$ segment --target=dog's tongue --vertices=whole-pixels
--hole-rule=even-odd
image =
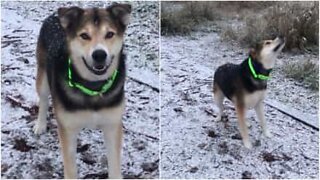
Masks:
[[[103,70],[106,68],[106,63],[105,62],[101,63],[94,62],[93,66],[93,70],[94,69],[98,71]]]
[[[95,69],[99,70],[103,70],[105,67],[105,65],[95,65]]]

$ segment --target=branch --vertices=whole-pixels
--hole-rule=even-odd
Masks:
[[[139,80],[135,78],[128,76],[129,79],[140,84],[150,87],[153,91],[155,91],[159,93],[159,88],[155,87],[153,87],[153,86]]]
[[[147,137],[154,140],[159,141],[159,138],[149,135],[139,132],[138,132],[128,129],[123,125],[123,129],[127,132],[129,132],[140,135]]]

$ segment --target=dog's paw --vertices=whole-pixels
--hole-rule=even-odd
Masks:
[[[227,115],[223,113],[219,113],[216,118],[217,123],[218,122],[222,121],[226,121],[227,117]]]
[[[110,174],[109,179],[123,179],[122,175],[120,174],[116,174],[114,175]]]
[[[250,141],[245,141],[243,142],[245,147],[249,149],[252,149],[252,145]]]
[[[264,136],[268,138],[271,138],[272,136],[271,132],[267,129],[263,131]]]
[[[217,115],[216,120],[217,122],[222,121],[222,117],[219,113],[219,115]]]
[[[34,133],[38,135],[41,134],[45,132],[47,127],[47,123],[45,122],[43,122],[39,120],[37,120],[37,121],[33,128]]]
[[[251,127],[251,123],[247,120],[245,122],[247,127],[250,128]]]

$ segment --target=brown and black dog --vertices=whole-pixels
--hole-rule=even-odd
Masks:
[[[129,21],[131,10],[131,6],[127,4],[114,4],[104,9],[98,8],[83,9],[78,7],[63,8],[59,8],[58,12],[46,18],[41,28],[37,46],[37,59],[38,65],[36,82],[37,90],[39,97],[39,113],[37,121],[34,128],[35,133],[39,134],[45,131],[47,126],[46,120],[49,101],[48,97],[51,93],[56,118],[58,123],[58,132],[62,151],[64,168],[64,178],[77,178],[76,156],[77,136],[80,130],[87,127],[94,128],[99,128],[103,130],[105,143],[106,143],[110,178],[121,178],[122,123],[122,117],[125,107],[124,87],[125,79],[125,56],[123,53],[124,34]]]
[[[271,135],[267,127],[264,115],[264,109],[263,102],[266,93],[268,76],[274,66],[277,57],[285,45],[284,38],[278,37],[273,40],[266,40],[257,44],[255,48],[251,50],[248,58],[238,65],[229,63],[221,66],[217,69],[214,75],[214,84],[213,89],[215,102],[220,111],[218,117],[220,121],[223,114],[223,101],[225,96],[235,104],[238,120],[240,132],[245,147],[250,148],[252,147],[251,143],[249,139],[245,116],[246,110],[250,108],[254,108],[263,130],[264,136],[270,137]]]

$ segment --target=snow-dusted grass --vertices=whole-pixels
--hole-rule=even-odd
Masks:
[[[298,81],[298,82],[302,82],[305,86],[317,91],[319,90],[319,63],[318,61],[314,62],[308,59],[305,60],[301,62],[292,62],[287,64],[283,69],[287,77],[292,78]]]
[[[35,50],[37,38],[42,21],[59,7],[65,6],[96,7],[106,7],[110,2],[18,2],[2,2],[2,10],[1,19],[2,25],[1,44],[2,48],[1,55],[2,84],[1,95],[1,178],[63,178],[62,160],[58,143],[56,123],[52,114],[50,113],[47,133],[37,136],[33,134],[32,129],[37,115],[37,97],[35,89],[35,79],[36,67]],[[126,105],[126,111],[123,119],[124,125],[124,141],[122,165],[123,176],[127,178],[157,178],[159,174],[158,166],[159,160],[159,93],[146,86],[133,81],[128,78],[125,88],[127,100]],[[159,64],[158,49],[158,28],[158,2],[132,2],[133,16],[127,32],[125,43],[125,51],[127,57],[128,76],[142,81],[155,87],[159,87],[158,68]],[[97,130],[85,129],[79,134],[77,160],[80,178],[107,178],[106,151],[103,145],[102,133]]]

